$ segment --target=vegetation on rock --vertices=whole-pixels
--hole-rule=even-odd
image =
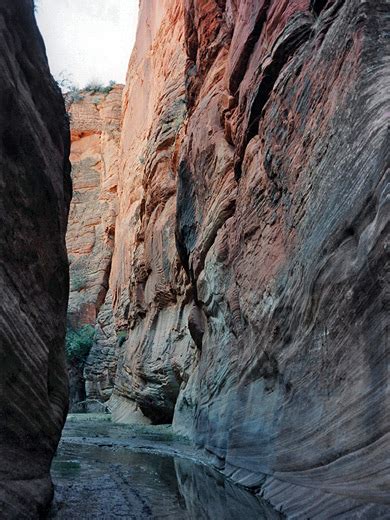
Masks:
[[[112,80],[111,80],[108,85],[104,85],[96,81],[92,81],[87,84],[83,90],[87,92],[94,93],[101,93],[105,94],[109,94],[116,84],[116,82]]]
[[[66,355],[68,363],[79,365],[85,363],[93,344],[95,333],[95,328],[91,325],[85,325],[78,329],[68,328],[66,336]]]

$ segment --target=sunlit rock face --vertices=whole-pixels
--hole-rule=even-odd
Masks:
[[[187,434],[210,453],[218,467],[239,482],[256,487],[270,478],[380,504],[389,503],[389,489],[384,486],[389,469],[389,364],[389,196],[387,115],[389,110],[389,70],[384,30],[390,19],[386,1],[257,1],[228,2],[187,0],[185,12],[188,61],[186,69],[188,109],[186,133],[180,152],[177,201],[177,239],[181,260],[191,280],[203,326],[200,359],[175,407],[174,428]],[[293,486],[282,495],[279,487],[268,484],[267,497],[282,509],[288,498],[290,510],[301,518],[332,517],[332,503],[324,514],[320,500],[309,507]]]
[[[66,240],[69,257],[71,280],[68,315],[71,325],[76,328],[85,324],[94,324],[107,291],[115,233],[115,220],[117,212],[118,152],[120,132],[121,99],[122,87],[117,85],[108,93],[81,91],[75,95],[73,101],[69,94],[66,98],[71,121],[71,154],[73,190],[73,197],[71,206]]]
[[[123,86],[117,84],[108,92],[98,90],[94,92],[84,91],[68,93],[65,98],[71,121],[71,153],[73,193],[66,239],[70,268],[70,292],[68,312],[68,330],[77,332],[88,324],[96,328],[94,341],[87,363],[69,360],[70,384],[70,399],[71,409],[78,410],[79,402],[92,401],[88,406],[92,406],[94,401],[103,402],[108,399],[112,391],[117,359],[117,339],[113,324],[110,295],[107,296],[115,238],[115,221],[117,213],[117,194],[121,108]]]
[[[189,376],[188,370],[197,354],[194,343],[188,333],[187,322],[191,307],[191,288],[188,284],[175,247],[177,163],[186,111],[185,92],[185,79],[184,14],[182,1],[150,0],[140,3],[140,17],[136,43],[130,62],[123,103],[123,123],[120,151],[121,160],[118,187],[119,204],[111,279],[112,297],[116,326],[128,328],[128,333],[119,362],[114,392],[109,404],[115,420],[125,422],[145,422],[162,423],[171,422],[177,397],[181,386]]]
[[[67,380],[64,351],[65,322],[68,291],[68,267],[65,246],[66,223],[71,190],[69,170],[69,129],[61,93],[50,74],[43,43],[35,22],[32,0],[0,1],[1,72],[0,99],[0,289],[0,517],[8,519],[38,518],[46,508],[52,496],[52,487],[49,471],[50,464],[58,442],[67,407]]]

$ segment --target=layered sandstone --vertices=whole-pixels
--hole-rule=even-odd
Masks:
[[[204,332],[200,360],[176,406],[174,424],[210,452],[219,468],[239,482],[256,487],[262,485],[265,496],[290,515],[328,518],[340,512],[328,492],[380,504],[389,503],[389,488],[385,485],[390,463],[384,455],[389,447],[389,277],[388,246],[389,218],[388,133],[385,115],[389,108],[389,70],[383,37],[390,16],[385,2],[310,1],[209,2],[209,9],[195,0],[186,2],[188,109],[190,114],[180,158],[177,217],[178,247],[197,296]],[[308,505],[294,486],[283,488],[276,480],[315,489],[324,495]],[[371,517],[383,510],[372,506]]]
[[[78,261],[91,263],[81,292],[73,286],[70,311],[85,323],[97,323],[97,336],[85,370],[89,398],[108,402],[114,420],[125,422],[173,422],[175,430],[188,436],[209,454],[211,462],[232,479],[259,492],[280,511],[293,518],[327,518],[350,513],[373,519],[388,514],[388,494],[389,408],[388,404],[389,298],[388,239],[389,225],[388,142],[386,115],[390,107],[385,29],[389,16],[385,1],[235,0],[143,0],[140,5],[139,27],[122,101],[122,131],[114,146],[118,158],[104,208],[99,207],[102,192],[101,136],[80,133],[82,143],[99,143],[96,156],[84,147],[85,168],[74,171],[76,190],[86,196],[82,212],[72,214],[69,237],[73,237],[71,272],[77,275]],[[115,242],[107,241],[107,229],[115,230]],[[79,220],[91,211],[91,223]],[[73,151],[74,165],[83,162]]]
[[[123,103],[123,125],[120,150],[121,163],[118,184],[119,205],[116,226],[116,243],[112,265],[111,288],[116,326],[128,328],[128,337],[119,361],[114,393],[109,403],[115,420],[130,422],[137,421],[160,423],[172,421],[176,401],[181,385],[189,376],[188,370],[197,354],[187,330],[187,322],[191,307],[191,289],[186,283],[185,272],[180,264],[175,245],[177,168],[178,152],[183,134],[183,126],[186,110],[184,73],[186,60],[184,45],[184,14],[182,2],[151,0],[141,3],[137,40],[130,62]]]
[[[110,403],[116,420],[165,422],[173,419],[174,427],[206,450],[215,464],[234,480],[257,489],[289,516],[326,518],[350,510],[373,517],[384,512],[390,491],[385,487],[389,433],[388,381],[389,303],[388,238],[389,225],[386,115],[389,105],[385,31],[388,15],[385,1],[332,0],[320,2],[306,0],[210,1],[142,1],[139,28],[124,95],[115,244],[110,285],[116,326],[128,330]]]
[[[52,458],[56,449],[67,408],[67,381],[64,351],[65,322],[68,288],[68,270],[65,242],[66,221],[71,192],[69,156],[69,127],[60,90],[50,75],[43,43],[35,22],[32,0],[9,2],[2,0],[0,4],[0,35],[2,43],[0,57],[2,75],[0,102],[0,213],[1,217],[0,236],[0,367],[0,517],[10,519],[31,519],[41,517],[52,497],[52,487],[49,471]]]
[[[117,363],[116,335],[113,326],[111,306],[104,306],[108,289],[115,238],[115,223],[117,212],[117,191],[119,164],[119,148],[122,90],[122,85],[115,85],[109,92],[101,91],[84,91],[69,93],[65,97],[71,122],[71,154],[73,190],[66,241],[69,256],[70,274],[70,291],[68,311],[68,329],[76,332],[86,325],[96,326],[95,340],[86,367],[83,362],[70,363],[71,407],[88,399],[103,401],[108,399],[113,386],[114,374],[110,368]],[[110,316],[105,315],[108,307]]]

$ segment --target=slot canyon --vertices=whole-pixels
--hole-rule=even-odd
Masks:
[[[389,382],[390,296],[390,180],[389,169],[390,59],[390,6],[388,0],[140,0],[136,42],[129,60],[126,83],[62,93],[50,73],[44,43],[35,21],[33,0],[0,1],[1,66],[0,105],[0,284],[0,519],[72,518],[197,519],[390,519],[390,419]]]

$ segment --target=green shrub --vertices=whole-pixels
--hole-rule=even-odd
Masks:
[[[84,98],[84,96],[83,96],[78,88],[74,86],[72,86],[70,90],[66,93],[66,98],[69,103],[77,103],[83,100]]]
[[[107,86],[105,86],[101,83],[95,80],[93,80],[86,85],[84,89],[86,92],[95,93],[99,93],[108,94],[113,89],[116,84],[116,82],[112,80],[111,80]]]
[[[91,325],[85,325],[77,330],[70,328],[68,328],[66,336],[66,357],[68,362],[74,364],[84,364],[92,347],[95,335],[95,328]]]
[[[55,79],[58,85],[64,93],[66,93],[73,90],[77,90],[77,88],[73,83],[72,78],[72,74],[71,74],[65,70],[62,70]]]
[[[100,83],[96,81],[91,81],[85,86],[83,90],[84,90],[87,92],[95,93],[100,92],[103,87],[104,86]]]
[[[108,86],[105,88],[110,90],[107,91],[110,92],[116,85],[117,84],[116,81],[112,80],[110,80]]]

